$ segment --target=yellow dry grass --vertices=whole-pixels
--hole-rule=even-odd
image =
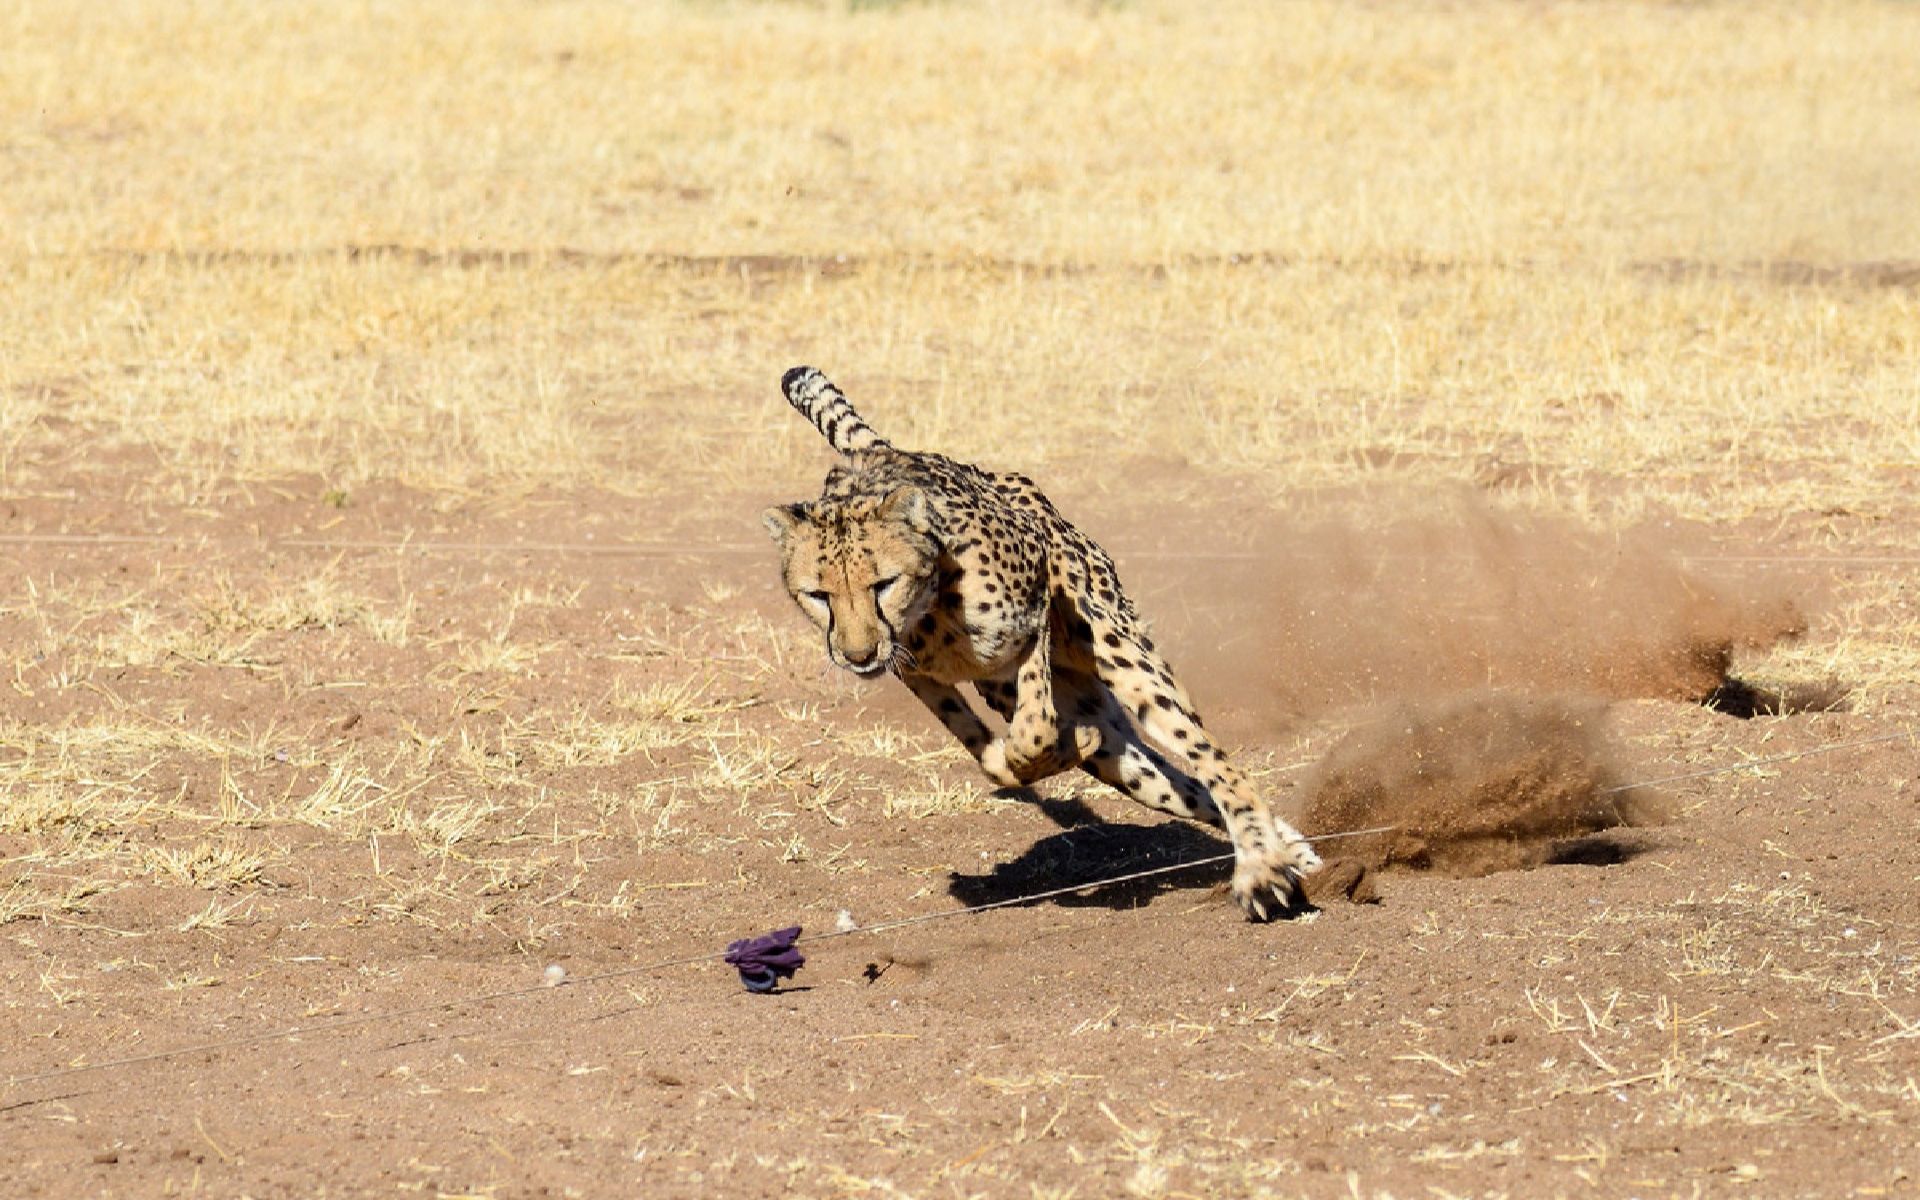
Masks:
[[[1910,114],[1920,108],[1920,13],[1904,5],[937,5],[840,7],[658,4],[279,5],[28,2],[0,17],[0,212],[0,487],[41,490],[128,447],[159,460],[132,491],[163,500],[221,495],[239,481],[302,475],[342,489],[382,477],[449,492],[590,484],[634,491],[766,487],[771,468],[799,480],[818,458],[812,435],[782,414],[772,381],[795,360],[830,368],[899,440],[1074,475],[1168,448],[1278,491],[1351,476],[1356,451],[1438,479],[1490,468],[1534,483],[1553,504],[1606,516],[1641,514],[1649,502],[1719,517],[1805,506],[1878,511],[1920,452],[1920,325],[1912,286],[1886,287],[1886,264],[1920,260],[1910,201],[1920,185]]]

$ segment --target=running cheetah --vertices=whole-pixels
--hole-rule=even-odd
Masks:
[[[1300,834],[1277,818],[1205,731],[1189,698],[1141,626],[1108,554],[1064,519],[1028,477],[990,472],[934,454],[897,450],[865,423],[837,388],[813,367],[795,367],[781,379],[785,396],[845,458],[829,472],[820,499],[769,508],[763,520],[781,550],[785,585],[800,608],[825,632],[829,660],[863,678],[893,671],[962,743],[996,785],[1021,786],[1078,766],[1146,806],[1225,828],[1236,854],[1232,893],[1251,920],[1268,920],[1302,905],[1301,881],[1320,861]],[[957,687],[966,682],[1008,723],[1004,736],[992,733]]]

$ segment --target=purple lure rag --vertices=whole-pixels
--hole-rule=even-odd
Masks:
[[[806,960],[794,944],[803,930],[801,926],[795,926],[770,932],[762,937],[733,941],[728,948],[723,961],[736,967],[744,985],[750,992],[764,993],[774,991],[780,979],[792,977]]]

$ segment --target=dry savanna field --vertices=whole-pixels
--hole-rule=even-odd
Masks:
[[[1920,1184],[1920,169],[1920,6],[1898,3],[848,3],[21,1],[0,10],[0,1167],[8,1196],[1514,1197],[1908,1195]],[[1391,823],[1391,832],[1325,842],[1314,911],[1264,926],[1242,920],[1217,863],[1023,903],[1031,894],[1219,856],[1223,842],[1069,777],[998,793],[898,684],[837,673],[781,589],[759,511],[810,494],[832,458],[776,388],[794,363],[822,366],[894,442],[1030,473],[1107,548],[1216,732],[1274,803],[1315,835]],[[827,934],[785,991],[752,996],[715,956],[730,941],[794,923]]]

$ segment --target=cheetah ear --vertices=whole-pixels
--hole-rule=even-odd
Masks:
[[[776,505],[765,510],[762,515],[762,521],[769,534],[776,543],[783,543],[791,531],[800,524],[810,519],[810,506],[803,501],[784,505]]]
[[[931,533],[931,526],[925,494],[919,487],[905,486],[895,490],[886,497],[875,512],[882,519],[899,521],[922,533]]]

